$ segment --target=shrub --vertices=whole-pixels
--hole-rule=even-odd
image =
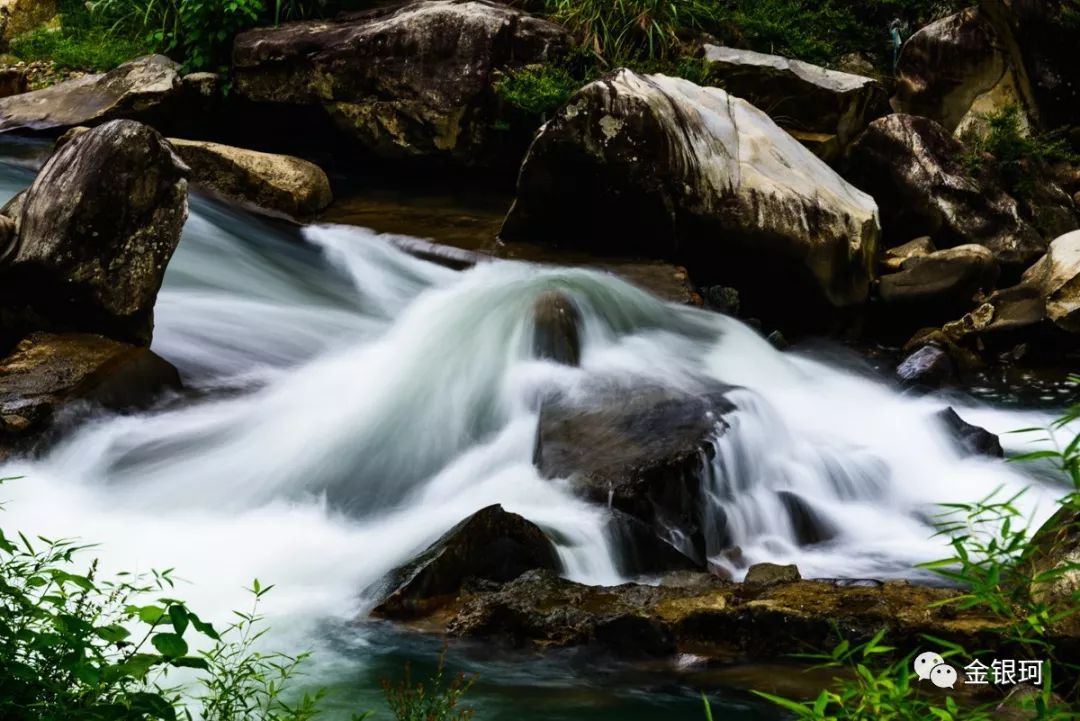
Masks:
[[[565,68],[555,65],[535,65],[503,73],[495,83],[495,91],[499,96],[513,107],[531,116],[543,117],[560,107],[582,84]]]
[[[447,683],[445,676],[445,665],[446,649],[440,656],[435,674],[425,683],[413,684],[410,665],[406,665],[403,680],[396,684],[387,680],[382,681],[385,697],[396,721],[468,721],[476,712],[470,708],[459,708],[460,701],[476,682],[477,677],[459,674]]]
[[[68,540],[8,536],[0,529],[0,717],[6,721],[130,721],[192,719],[197,717],[209,721],[306,721],[315,715],[318,695],[303,695],[292,702],[292,684],[305,657],[261,652],[254,647],[264,632],[257,605],[270,589],[255,582],[250,590],[254,599],[253,611],[238,614],[238,621],[220,633],[172,595],[174,584],[170,570],[139,576],[120,574],[115,581],[102,580],[94,562],[85,573],[78,570],[77,559],[89,548]],[[193,669],[198,675],[193,688],[168,687],[169,672],[178,669]],[[207,651],[193,652],[188,643],[199,636],[210,645]]]
[[[984,115],[961,137],[969,149],[963,160],[972,172],[990,171],[1002,178],[1008,191],[1016,197],[1024,198],[1032,195],[1035,189],[1035,180],[1048,163],[1061,161],[1076,162],[1080,160],[1063,137],[1056,133],[1031,133],[1026,126],[1022,109],[1013,103],[998,111]]]

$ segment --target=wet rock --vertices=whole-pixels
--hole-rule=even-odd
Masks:
[[[707,307],[712,310],[734,316],[738,315],[740,307],[740,298],[738,290],[734,288],[723,286],[712,286],[704,289],[704,300]]]
[[[0,0],[0,48],[5,49],[12,38],[34,29],[55,17],[59,11],[58,0]]]
[[[9,67],[0,68],[0,98],[3,98],[27,92],[28,88],[28,76],[25,68]]]
[[[798,569],[794,564],[786,565],[781,565],[770,563],[759,563],[752,565],[748,570],[744,582],[750,584],[770,584],[797,581],[802,579]]]
[[[1074,507],[1063,506],[1038,530],[1031,540],[1026,560],[1030,569],[1028,574],[1032,580],[1030,589],[1033,599],[1037,602],[1046,604],[1052,616],[1075,607],[1080,589],[1080,510]],[[1080,615],[1074,613],[1057,621],[1054,627],[1056,631],[1069,635],[1080,635]]]
[[[506,136],[493,128],[498,106],[492,88],[497,71],[548,61],[566,53],[573,44],[566,29],[502,4],[477,0],[424,0],[412,3],[343,15],[336,19],[294,23],[243,32],[235,39],[232,70],[237,96],[258,103],[320,107],[349,138],[385,158],[434,158],[481,165],[498,159],[500,139]],[[273,105],[266,106],[266,113],[274,113]]]
[[[545,569],[558,572],[560,565],[554,546],[541,529],[519,515],[507,512],[499,505],[493,505],[476,512],[451,529],[412,562],[392,572],[384,582],[388,595],[374,611],[376,615],[399,619],[425,615],[453,600],[467,582],[476,580],[505,583],[532,569]]]
[[[791,130],[835,136],[840,150],[847,145],[873,120],[890,112],[887,95],[880,83],[868,77],[830,70],[797,60],[745,50],[706,44],[704,48],[704,59],[708,72],[708,84],[717,86],[767,112],[780,126]]]
[[[903,262],[899,272],[882,276],[878,288],[880,298],[887,305],[903,307],[909,317],[916,316],[920,322],[942,322],[970,308],[977,293],[992,290],[999,275],[999,270],[992,252],[983,246],[968,244],[920,256],[910,257]]]
[[[180,110],[183,100],[182,85],[177,64],[164,56],[156,55],[132,60],[104,74],[83,76],[40,90],[0,99],[0,131],[21,130],[35,131],[97,125],[118,118],[132,119],[150,123],[158,127],[167,127],[172,116]]]
[[[576,366],[580,364],[581,344],[580,334],[582,322],[581,315],[573,301],[562,292],[552,291],[543,294],[535,301],[533,309],[533,351],[536,357],[551,360],[565,365]]]
[[[791,345],[781,331],[777,330],[773,330],[766,336],[766,340],[775,348],[782,351],[787,350]]]
[[[668,541],[697,562],[704,561],[704,541],[701,477],[713,451],[711,441],[723,428],[723,415],[733,407],[725,395],[728,389],[714,385],[693,394],[652,387],[600,388],[575,401],[567,398],[553,398],[542,406],[534,461],[544,478],[569,478],[573,489],[585,498],[623,512],[644,523],[656,536]]]
[[[614,587],[590,587],[561,579],[549,572],[529,572],[498,590],[465,595],[433,620],[451,636],[500,640],[515,645],[542,649],[580,646],[614,651],[667,657],[688,652],[704,659],[725,662],[784,658],[785,654],[832,650],[836,642],[835,629],[839,626],[854,645],[887,626],[896,640],[913,638],[925,633],[977,648],[997,640],[995,619],[976,610],[945,609],[939,604],[959,594],[956,590],[916,586],[907,583],[849,584],[825,581],[782,581],[770,584],[732,583],[700,576],[692,583],[657,586],[630,584]],[[613,627],[622,630],[621,635],[603,632]]]
[[[783,311],[806,311],[817,302],[836,307],[858,304],[867,297],[879,231],[873,200],[851,186],[759,110],[717,88],[702,88],[682,79],[620,70],[581,89],[538,134],[521,169],[516,200],[500,231],[503,240],[529,240],[615,254],[640,254],[683,261],[699,284],[737,285],[741,294],[749,293]]]
[[[811,503],[794,492],[780,490],[777,494],[786,510],[793,529],[796,541],[803,546],[825,542],[835,538],[839,531],[836,525],[813,507]]]
[[[700,571],[704,568],[684,554],[670,543],[658,537],[652,529],[636,518],[620,511],[612,509],[607,531],[616,553],[618,571],[625,576],[657,575],[671,572],[688,571]]]
[[[58,412],[77,403],[101,405],[114,410],[144,407],[166,390],[179,388],[180,380],[176,368],[146,348],[136,347],[91,334],[63,334],[35,333],[18,343],[13,352],[0,361],[0,457],[14,449],[25,449],[35,436],[47,430]]]
[[[874,196],[878,202],[887,245],[894,245],[916,236],[930,236],[938,249],[974,243],[989,248],[1001,268],[1018,273],[1045,253],[1046,244],[1038,232],[1021,218],[1016,202],[990,179],[972,175],[962,161],[964,147],[941,126],[929,119],[910,115],[896,114],[874,121],[853,146],[848,164],[848,176],[854,183]]]
[[[942,387],[955,381],[957,377],[956,365],[947,350],[938,344],[928,343],[915,350],[902,361],[896,370],[896,377],[903,385],[933,389]]]
[[[89,330],[138,344],[150,345],[153,309],[167,264],[178,242],[187,214],[187,169],[169,145],[155,130],[134,121],[112,121],[75,138],[49,159],[20,203],[17,247],[0,270],[0,307],[5,309],[4,323],[9,333],[21,327]]]
[[[238,203],[301,218],[312,216],[329,206],[332,200],[330,182],[324,171],[314,164],[296,157],[258,152],[219,144],[169,138],[170,143],[191,171],[190,178],[192,182]]]
[[[1023,67],[1015,67],[1014,60],[991,22],[979,7],[971,7],[931,23],[914,34],[904,44],[897,65],[897,87],[892,106],[899,112],[928,117],[941,124],[949,132],[961,133],[980,122],[979,116],[1012,105],[1029,106],[1024,88]]]
[[[935,417],[948,432],[965,455],[1004,458],[1004,452],[998,436],[980,427],[968,423],[961,418],[952,407],[948,407],[936,413]]]

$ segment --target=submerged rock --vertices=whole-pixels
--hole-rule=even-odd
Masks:
[[[968,423],[961,418],[952,407],[948,407],[935,414],[935,419],[941,423],[959,447],[965,454],[975,456],[979,455],[997,458],[1004,458],[1004,452],[998,436],[980,427]]]
[[[0,268],[0,308],[6,309],[0,323],[10,333],[41,328],[89,330],[134,343],[149,345],[153,324],[153,309],[168,263],[178,243],[187,214],[187,169],[168,143],[156,131],[135,121],[114,121],[78,136],[59,150],[48,161],[21,200],[16,248]]]
[[[580,363],[581,345],[580,333],[582,321],[580,313],[572,300],[562,292],[553,291],[542,294],[535,302],[533,309],[533,350],[536,357],[576,367]]]
[[[424,615],[452,601],[468,581],[488,581],[505,583],[532,569],[560,570],[560,564],[554,546],[541,529],[519,515],[507,512],[499,505],[493,505],[476,512],[451,529],[412,562],[392,572],[385,582],[388,594],[374,611],[376,615],[394,618],[406,618]]]
[[[703,88],[681,79],[620,70],[581,89],[538,133],[521,169],[516,199],[500,233],[505,240],[530,240],[616,254],[638,253],[684,262],[699,284],[726,283],[771,303],[780,311],[804,311],[818,302],[838,307],[865,301],[873,272],[879,231],[874,200],[850,185],[759,110],[717,88]]]
[[[933,22],[919,30],[905,42],[897,64],[897,90],[892,103],[898,112],[928,117],[940,123],[947,131],[959,133],[980,122],[979,116],[1011,105],[1028,106],[1023,66],[1017,66],[1007,46],[981,8],[971,7],[960,12]]]
[[[157,125],[168,125],[169,120],[182,109],[184,98],[178,64],[163,56],[155,55],[136,59],[121,65],[105,74],[83,76],[40,90],[0,99],[0,131],[21,130],[35,131],[95,125],[119,118],[138,120]]]
[[[323,170],[313,163],[291,156],[265,153],[213,143],[169,138],[170,143],[190,169],[191,181],[236,202],[301,218],[312,216],[329,206],[333,198],[329,180]]]
[[[890,112],[887,95],[882,85],[871,78],[831,70],[797,60],[746,50],[706,44],[704,48],[704,59],[708,72],[708,84],[717,86],[765,111],[780,125],[786,129],[804,133],[817,133],[836,137],[838,150],[846,146],[873,120]]]
[[[534,461],[544,478],[569,478],[575,491],[589,500],[617,509],[644,523],[653,533],[699,563],[704,562],[704,541],[702,475],[713,451],[711,441],[723,429],[723,415],[733,408],[723,387],[708,387],[699,395],[652,387],[638,388],[606,388],[588,394],[580,404],[564,397],[550,400],[542,406]]]
[[[173,366],[146,348],[132,346],[96,335],[35,333],[20,342],[9,356],[0,360],[0,458],[13,450],[23,448],[39,434],[46,430],[58,412],[77,403],[89,403],[117,410],[146,406],[164,391],[180,387],[179,374]]]
[[[236,93],[247,100],[267,104],[312,106],[322,109],[347,136],[380,156],[391,158],[441,158],[469,164],[499,161],[497,149],[505,135],[494,128],[497,102],[492,88],[497,71],[553,60],[568,51],[573,43],[567,30],[509,6],[484,0],[423,0],[411,3],[340,16],[336,19],[294,23],[242,32],[235,40],[232,69]]]
[[[965,148],[940,125],[926,118],[901,114],[896,114],[874,121],[853,146],[848,164],[848,177],[878,200],[887,244],[894,245],[916,236],[930,236],[937,248],[949,248],[966,244],[977,244],[990,249],[1001,268],[1018,273],[1043,254],[1047,245],[1038,232],[1021,218],[1016,201],[989,179],[975,177],[962,162]]]

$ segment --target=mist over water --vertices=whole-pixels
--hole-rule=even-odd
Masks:
[[[265,609],[278,630],[304,644],[317,623],[355,618],[371,605],[364,590],[472,512],[495,502],[534,521],[556,538],[567,577],[594,584],[619,583],[618,552],[605,535],[606,510],[573,497],[565,481],[541,479],[531,463],[540,400],[552,392],[581,397],[597,382],[635,388],[647,383],[695,392],[709,379],[740,387],[706,475],[707,519],[725,518],[726,540],[717,531],[708,541],[714,564],[738,575],[758,560],[797,564],[807,577],[912,576],[912,565],[943,554],[927,522],[940,502],[977,500],[999,486],[1014,492],[1034,482],[1010,464],[961,457],[931,416],[946,404],[939,398],[906,396],[878,380],[798,353],[779,353],[755,332],[734,319],[661,301],[606,273],[496,261],[460,273],[408,256],[369,230],[339,226],[308,227],[300,240],[217,205],[197,200],[158,302],[154,349],[181,369],[188,392],[133,416],[100,414],[74,430],[41,460],[15,460],[0,467],[0,475],[25,477],[4,486],[5,527],[99,542],[96,553],[109,571],[175,567],[192,606],[211,619],[246,604],[243,588],[254,576],[277,585]],[[584,319],[582,365],[575,369],[535,360],[531,352],[533,302],[552,288],[571,296]],[[778,493],[795,492],[836,532],[828,543],[801,547]],[[1046,424],[1051,414],[956,406],[962,416],[995,432]],[[1037,523],[1050,513],[1058,490],[1036,482],[1021,504]],[[26,178],[0,174],[0,195],[12,194]],[[729,543],[742,549],[738,558],[722,552]]]

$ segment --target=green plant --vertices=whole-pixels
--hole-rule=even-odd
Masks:
[[[546,0],[545,7],[548,14],[580,35],[585,45],[612,64],[621,64],[641,59],[674,57],[678,54],[681,37],[688,33],[705,31],[719,19],[720,4],[709,0]]]
[[[1057,133],[1032,133],[1027,126],[1022,109],[1013,103],[999,110],[983,115],[961,137],[968,149],[963,159],[970,171],[977,173],[990,170],[1003,179],[1009,192],[1018,197],[1029,197],[1035,190],[1035,177],[1049,163],[1060,161],[1076,162],[1080,160],[1071,150],[1067,141]]]
[[[580,81],[574,78],[568,70],[560,66],[552,65],[533,65],[517,70],[510,70],[500,76],[495,83],[495,91],[501,98],[513,107],[531,116],[544,117],[558,108],[580,87]]]
[[[445,665],[446,649],[440,655],[436,672],[426,683],[413,684],[410,665],[406,665],[403,680],[396,684],[384,679],[382,684],[388,705],[397,721],[466,721],[472,718],[475,712],[472,708],[459,708],[459,702],[477,681],[477,677],[458,674],[447,683],[445,676]]]
[[[8,536],[0,529],[0,717],[7,721],[144,721],[148,719],[222,721],[306,721],[314,716],[319,695],[301,695],[295,702],[291,687],[306,657],[262,652],[254,647],[263,634],[257,604],[269,590],[255,581],[251,590],[257,606],[251,612],[238,614],[238,621],[220,633],[172,595],[175,585],[171,570],[138,576],[119,574],[114,581],[101,579],[96,562],[79,571],[78,560],[90,547],[69,540]],[[197,674],[194,686],[168,686],[170,672],[187,668]],[[210,647],[194,653],[189,644],[199,638]]]

